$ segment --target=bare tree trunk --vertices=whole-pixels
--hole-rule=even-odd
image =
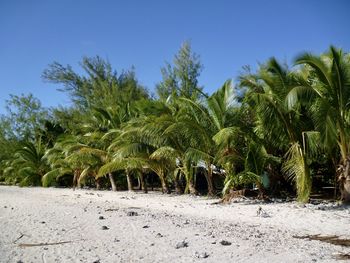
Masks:
[[[215,196],[213,182],[212,175],[208,174],[207,176],[208,190],[208,195],[209,197],[213,197]]]
[[[210,197],[214,197],[215,195],[213,183],[212,173],[212,169],[210,163],[207,167],[208,170],[207,171],[206,177],[208,185],[208,196]]]
[[[193,179],[189,180],[188,185],[189,193],[192,195],[198,195],[198,192],[195,187],[193,180],[191,180]]]
[[[81,188],[80,175],[81,173],[79,169],[78,169],[74,171],[73,184],[73,191],[75,191],[75,188]]]
[[[196,189],[194,181],[195,169],[195,168],[192,169],[192,173],[191,171],[191,167],[188,171],[188,174],[186,176],[186,184],[185,191],[183,191],[187,194],[196,195],[198,195],[198,191]]]
[[[128,191],[133,191],[132,179],[130,174],[129,171],[126,171],[127,183],[128,187]]]
[[[96,189],[96,190],[100,190],[101,189],[100,180],[99,178],[95,179]]]
[[[78,172],[76,171],[74,171],[73,183],[72,188],[73,186],[73,190],[74,192],[77,185],[78,177]]]
[[[137,177],[138,185],[137,184],[137,189],[140,190],[142,189],[140,177]]]
[[[175,189],[175,193],[179,195],[183,193],[183,190],[180,184],[179,179],[180,174],[180,170],[178,170],[175,175],[174,178]]]
[[[112,190],[113,191],[117,191],[117,187],[112,173],[108,173],[109,179],[111,184]]]
[[[161,175],[160,178],[162,188],[162,192],[165,193],[169,194],[170,192],[164,177],[164,175]]]
[[[144,193],[148,193],[147,184],[146,179],[143,173],[141,171],[140,175],[141,189],[142,189]]]

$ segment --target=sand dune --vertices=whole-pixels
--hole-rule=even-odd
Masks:
[[[301,205],[294,202],[261,204],[253,201],[244,201],[227,205],[213,204],[216,200],[199,197],[164,195],[154,192],[147,194],[137,193],[82,190],[73,191],[68,189],[23,188],[0,186],[0,262],[124,262],[334,262],[339,254],[350,254],[350,247],[296,237],[311,235],[331,236],[336,235],[343,239],[350,238],[350,209],[337,204],[327,203]]]

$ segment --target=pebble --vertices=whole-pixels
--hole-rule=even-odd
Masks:
[[[223,241],[220,241],[220,244],[224,246],[228,246],[232,244],[231,242],[225,240],[221,240]]]
[[[188,242],[184,241],[180,241],[182,242],[178,242],[175,247],[176,249],[188,247]]]
[[[138,216],[138,213],[134,211],[129,211],[128,213],[127,211],[127,216]]]
[[[102,226],[102,230],[107,230],[110,229],[106,226]]]
[[[209,256],[210,255],[205,252],[199,253],[200,252],[195,252],[195,257],[198,258],[208,258]]]
[[[101,220],[106,219],[102,216],[99,216],[99,220]]]

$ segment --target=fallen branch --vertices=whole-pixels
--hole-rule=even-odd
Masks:
[[[12,242],[15,243],[25,235],[21,233],[21,235],[14,241]]]
[[[348,247],[350,247],[350,239],[339,238],[339,236],[335,235],[326,236],[322,236],[319,234],[315,235],[297,236],[293,236],[294,238],[303,239],[315,240],[325,242],[330,244],[343,246]]]
[[[20,247],[30,247],[43,246],[58,245],[62,244],[71,243],[75,241],[62,241],[60,242],[44,243],[22,243],[17,245]]]
[[[104,212],[111,211],[117,211],[120,209],[118,208],[109,208],[104,210],[106,211]]]

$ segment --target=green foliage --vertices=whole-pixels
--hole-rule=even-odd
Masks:
[[[70,65],[64,66],[56,62],[50,65],[44,72],[42,76],[44,80],[54,83],[63,84],[63,88],[58,89],[61,91],[67,92],[70,96],[74,105],[78,107],[83,112],[91,108],[122,107],[127,111],[126,105],[132,101],[148,97],[146,89],[138,84],[134,71],[132,70],[125,71],[118,75],[117,72],[112,70],[111,64],[100,57],[97,56],[92,58],[84,57],[81,63],[82,68],[85,72],[85,75],[80,75],[75,72]]]
[[[185,192],[196,193],[195,179],[197,168],[202,166],[208,185],[208,195],[214,195],[221,189],[225,194],[231,189],[238,189],[255,185],[263,192],[262,175],[281,180],[285,177],[296,186],[298,201],[306,202],[311,194],[313,177],[316,169],[308,167],[339,162],[343,167],[350,155],[350,55],[332,46],[327,53],[317,56],[307,53],[300,55],[296,60],[297,67],[291,69],[272,58],[260,66],[254,74],[248,66],[235,87],[230,79],[210,96],[205,95],[198,79],[203,68],[199,56],[192,51],[190,44],[186,42],[182,46],[171,64],[167,63],[161,70],[162,80],[156,88],[159,99],[150,98],[146,89],[138,83],[133,69],[116,73],[109,62],[99,57],[83,58],[81,63],[83,74],[76,73],[70,65],[64,66],[54,61],[44,72],[43,79],[50,82],[60,84],[60,90],[68,94],[72,102],[70,107],[57,107],[48,112],[33,95],[11,96],[7,103],[7,114],[0,117],[0,181],[10,184],[56,186],[77,176],[79,183],[91,180],[98,182],[101,177],[113,174],[117,182],[125,184],[125,177],[136,176],[143,179],[142,174],[155,173],[159,176],[164,192],[167,192],[167,183],[178,183],[179,178],[186,181]],[[214,170],[226,178],[223,189],[214,188]],[[342,176],[350,177],[342,171]]]
[[[296,182],[297,193],[298,197],[298,201],[303,202],[307,202],[309,198],[311,191],[311,177],[306,158],[305,154],[302,149],[298,143],[294,143],[289,149],[286,155],[286,160],[283,164],[283,172],[292,180]]]
[[[6,106],[7,114],[2,116],[1,115],[2,122],[1,129],[6,138],[17,138],[20,140],[29,140],[33,141],[37,135],[40,129],[44,126],[44,122],[48,119],[48,111],[42,107],[40,101],[31,94],[27,95],[23,94],[19,96],[10,94],[10,99],[6,100]]]
[[[14,155],[13,159],[10,159],[6,164],[6,168],[3,173],[6,181],[13,184],[17,183],[21,186],[37,186],[41,185],[41,179],[48,169],[47,165],[43,159],[45,149],[40,140],[38,140],[35,144],[30,142],[25,142],[20,144]]]
[[[237,189],[240,187],[248,186],[254,183],[259,182],[260,184],[261,177],[260,177],[254,173],[244,171],[237,174],[231,174],[225,177],[224,187],[222,191],[224,195],[228,193],[230,189]]]
[[[175,97],[184,97],[190,99],[196,100],[204,95],[205,95],[202,90],[203,88],[198,85],[198,79],[203,68],[198,55],[192,52],[190,42],[185,42],[181,47],[177,54],[175,55],[173,63],[174,65],[168,63],[161,70],[163,80],[157,84],[156,90],[158,95],[160,99],[165,100],[169,98],[169,96]]]

